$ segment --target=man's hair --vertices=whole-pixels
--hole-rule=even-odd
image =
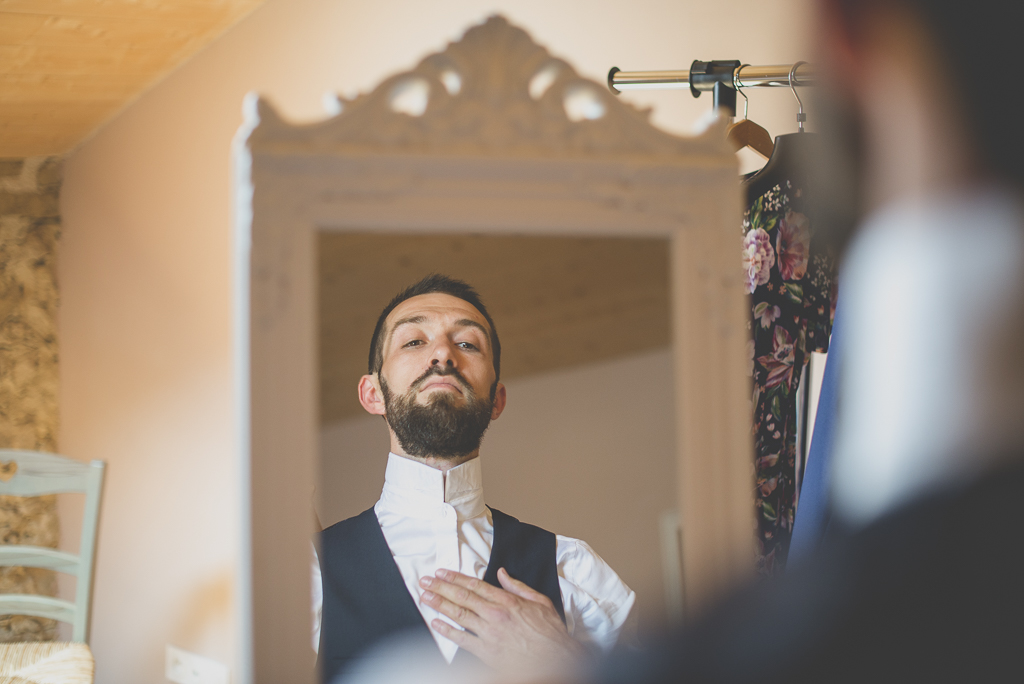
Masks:
[[[435,293],[449,295],[465,301],[477,309],[489,324],[496,383],[500,375],[500,360],[501,348],[496,328],[492,319],[475,289],[466,282],[440,274],[430,274],[418,282],[408,287],[395,296],[380,314],[370,344],[368,368],[370,374],[379,373],[382,367],[385,330],[385,323],[388,316],[399,304],[413,297]]]
[[[880,7],[903,7],[918,17],[934,43],[940,62],[938,66],[950,90],[977,155],[985,170],[1005,182],[1024,188],[1024,137],[1012,133],[1016,119],[1024,105],[1021,89],[1014,87],[1008,78],[1015,65],[1019,63],[1020,37],[1019,4],[1005,0],[834,0],[855,33],[868,12]]]

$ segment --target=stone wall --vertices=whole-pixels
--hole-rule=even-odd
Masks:
[[[58,201],[62,169],[60,158],[0,159],[0,447],[57,451],[58,405],[58,357],[56,327],[57,293],[55,256],[61,229]],[[28,498],[0,496],[0,543],[56,547],[60,538],[55,496]],[[0,593],[36,593],[56,595],[56,577],[52,571],[16,567],[0,569]],[[0,616],[0,642],[48,640],[56,637],[55,621],[25,616]]]

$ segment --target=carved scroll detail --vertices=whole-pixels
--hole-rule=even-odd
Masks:
[[[285,123],[265,100],[258,103],[259,124],[250,139],[250,144],[288,142],[290,152],[296,144],[321,153],[337,148],[454,154],[496,153],[559,156],[637,154],[663,156],[700,153],[702,147],[712,154],[720,154],[720,135],[685,140],[659,130],[649,123],[649,110],[640,110],[618,99],[602,84],[580,77],[568,63],[551,55],[528,35],[498,15],[468,30],[459,41],[449,44],[445,51],[427,56],[412,70],[392,76],[369,93],[341,101],[342,112],[333,118],[309,125],[293,126]],[[427,106],[419,117],[392,109],[392,100],[398,89],[418,79],[428,92]],[[571,120],[564,104],[573,94],[587,96],[604,115],[588,120]],[[544,70],[554,79],[536,100],[530,93],[531,80]]]

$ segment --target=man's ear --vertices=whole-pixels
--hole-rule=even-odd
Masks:
[[[506,395],[506,389],[503,384],[499,383],[496,388],[492,409],[491,420],[497,419],[503,411],[505,407],[507,398]]]
[[[358,393],[360,403],[367,412],[374,415],[385,415],[386,410],[382,391],[380,387],[377,375],[363,375],[360,380],[358,386]]]

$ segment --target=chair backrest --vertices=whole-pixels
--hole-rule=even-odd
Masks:
[[[54,454],[31,451],[0,449],[0,495],[27,496],[80,492],[86,495],[79,555],[48,548],[26,545],[0,545],[0,566],[14,566],[46,568],[76,576],[76,599],[74,603],[47,596],[23,594],[0,594],[0,615],[24,615],[48,618],[70,623],[73,628],[72,641],[87,643],[94,558],[99,509],[103,483],[104,464],[101,460],[85,463]]]

